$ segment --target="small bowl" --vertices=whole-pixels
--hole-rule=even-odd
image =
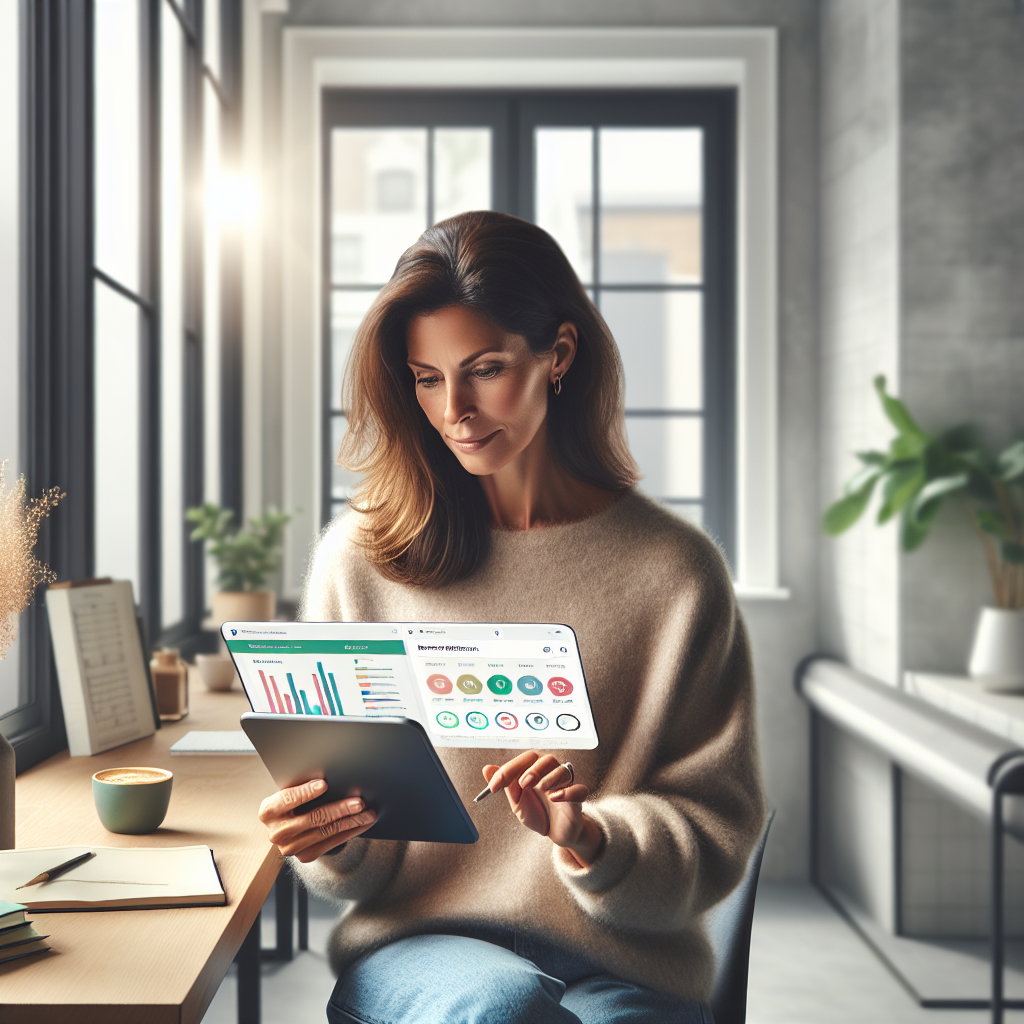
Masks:
[[[134,767],[107,768],[95,773],[92,778],[92,788],[95,806],[101,822],[108,831],[120,834],[138,835],[152,833],[161,825],[166,815],[172,790],[173,774],[165,769],[138,766]],[[104,776],[112,776],[119,772],[137,772],[152,776],[152,781],[118,782]]]
[[[219,654],[196,654],[196,665],[208,691],[227,691],[231,689],[237,676],[233,661],[230,656]]]

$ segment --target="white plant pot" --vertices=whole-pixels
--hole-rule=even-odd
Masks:
[[[980,611],[968,668],[970,675],[975,678],[984,689],[991,691],[1007,691],[1024,690],[1024,610],[1011,610],[984,606]]]

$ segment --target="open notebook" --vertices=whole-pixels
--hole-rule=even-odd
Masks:
[[[51,912],[75,910],[104,910],[226,905],[227,900],[211,850],[207,846],[124,848],[85,846],[64,846],[0,851],[0,899],[24,904],[30,912]],[[96,856],[55,879],[22,889],[16,888],[46,870],[87,851],[94,851]]]

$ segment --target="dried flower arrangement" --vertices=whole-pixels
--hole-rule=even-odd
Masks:
[[[0,463],[0,660],[5,657],[16,636],[18,615],[31,603],[36,588],[54,581],[57,575],[47,566],[36,559],[33,552],[41,522],[65,495],[57,486],[44,490],[39,498],[26,499],[26,480],[22,475],[10,491],[6,489],[5,478],[6,460]]]

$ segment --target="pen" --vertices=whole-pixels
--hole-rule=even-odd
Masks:
[[[17,888],[20,889],[53,879],[95,856],[95,853],[91,851],[71,859],[45,871]]]
[[[473,802],[475,803],[480,802],[484,799],[491,794],[490,786],[488,785],[474,798]]]

